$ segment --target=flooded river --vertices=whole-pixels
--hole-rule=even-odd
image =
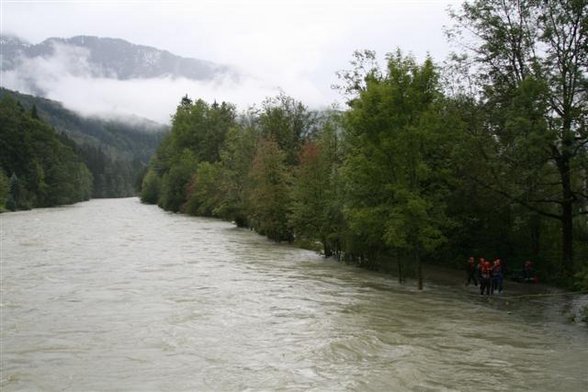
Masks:
[[[171,214],[133,199],[96,200],[67,207],[1,214],[1,391],[13,391],[587,391],[588,381],[588,329],[585,325],[566,322],[560,311],[567,299],[560,297],[508,307],[485,301],[464,289],[428,282],[424,292],[415,291],[413,284],[400,285],[391,277],[340,264],[307,251],[273,243],[251,232],[221,221]]]

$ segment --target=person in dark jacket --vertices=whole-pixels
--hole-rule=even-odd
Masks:
[[[467,277],[466,286],[469,286],[470,283],[473,282],[475,286],[478,286],[478,282],[477,277],[478,273],[477,268],[475,264],[475,260],[473,256],[470,256],[467,262],[466,267],[466,275]]]
[[[503,289],[504,273],[504,269],[501,260],[497,258],[494,262],[492,268],[492,284],[491,293],[497,290],[499,294],[502,293]]]

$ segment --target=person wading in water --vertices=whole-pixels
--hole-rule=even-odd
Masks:
[[[503,292],[504,269],[501,260],[497,258],[494,262],[492,269],[492,286],[491,293],[494,293],[495,290],[497,290],[499,294]]]
[[[481,257],[480,268],[480,294],[483,295],[486,291],[486,295],[490,295],[491,283],[491,266],[490,262]]]
[[[477,273],[477,269],[475,263],[474,257],[470,256],[467,262],[466,269],[466,274],[467,278],[466,285],[467,287],[472,282],[477,286],[478,286]]]

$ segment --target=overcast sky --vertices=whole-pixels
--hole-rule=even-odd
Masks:
[[[56,83],[50,97],[61,100],[79,110],[107,111],[113,107],[129,111],[128,101],[145,105],[134,112],[162,121],[169,117],[182,95],[234,102],[242,108],[255,104],[280,89],[311,107],[328,106],[341,98],[331,87],[337,80],[334,72],[348,68],[353,51],[359,49],[374,49],[380,57],[399,48],[421,60],[428,53],[440,64],[450,50],[443,33],[443,26],[450,23],[447,11],[448,6],[458,7],[462,0],[272,0],[108,1],[13,1],[1,0],[1,32],[14,34],[32,43],[38,43],[49,37],[67,37],[82,35],[121,38],[131,42],[167,50],[175,54],[236,66],[251,77],[238,86],[222,84],[210,85],[149,81],[143,85],[120,82],[97,83],[89,80],[78,80]],[[67,83],[83,85],[96,96],[91,99],[64,87]],[[112,90],[124,101],[116,102]],[[160,95],[149,100],[156,92]]]

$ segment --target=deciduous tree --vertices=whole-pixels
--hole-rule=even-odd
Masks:
[[[345,166],[349,201],[346,211],[351,227],[366,243],[370,252],[369,257],[377,257],[377,252],[391,248],[406,251],[413,255],[418,278],[418,287],[422,288],[421,258],[423,253],[432,251],[446,240],[442,229],[449,223],[445,213],[447,150],[451,136],[442,117],[442,98],[436,69],[429,58],[420,66],[414,59],[398,51],[388,56],[388,71],[380,78],[369,77],[365,88],[353,102],[347,118],[349,126],[349,152]]]
[[[486,114],[476,153],[486,162],[490,177],[480,178],[486,186],[502,196],[543,216],[557,220],[561,225],[562,278],[570,278],[574,269],[574,218],[588,214],[585,165],[588,142],[586,119],[588,112],[588,3],[584,0],[477,0],[466,3],[452,15],[457,24],[450,34],[461,42],[469,42],[464,49],[469,56],[461,58],[473,60],[472,72],[478,74],[479,98]]]

